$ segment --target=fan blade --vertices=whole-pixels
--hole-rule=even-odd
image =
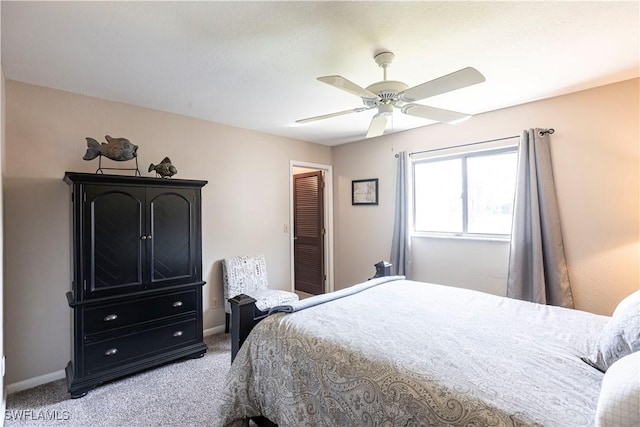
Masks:
[[[463,121],[471,117],[471,115],[452,111],[428,106],[417,104],[407,104],[401,108],[402,113],[431,120],[453,124]]]
[[[356,113],[368,110],[375,107],[360,107],[348,110],[337,112],[327,114],[303,119],[296,120],[295,123],[305,123],[325,119],[334,117],[351,113]]]
[[[365,89],[341,76],[337,75],[331,75],[333,76],[318,77],[317,80],[330,85],[347,92],[358,96],[364,98],[377,99],[379,96]]]
[[[383,134],[386,127],[387,122],[388,118],[388,113],[377,113],[372,119],[367,133],[365,138],[370,138],[379,136]]]
[[[400,101],[408,102],[412,102],[466,87],[486,81],[485,77],[477,70],[471,67],[468,67],[449,74],[410,88],[399,94]]]

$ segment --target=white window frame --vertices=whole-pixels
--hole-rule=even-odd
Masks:
[[[420,237],[429,237],[458,239],[481,240],[510,241],[511,234],[468,233],[468,208],[467,185],[467,159],[471,157],[480,157],[498,154],[511,153],[518,153],[518,144],[493,148],[489,148],[480,150],[456,152],[449,154],[438,154],[411,159],[411,195],[410,199],[411,225],[411,236]],[[416,165],[419,164],[441,161],[452,159],[462,159],[462,212],[463,232],[457,232],[417,231],[415,221],[416,216],[415,197],[416,192],[415,169]]]

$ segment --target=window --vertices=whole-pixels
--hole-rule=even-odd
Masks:
[[[511,229],[517,162],[517,147],[511,147],[487,151],[452,155],[444,157],[417,160],[413,162],[414,231],[418,233],[432,233],[468,236],[501,236],[510,235]]]

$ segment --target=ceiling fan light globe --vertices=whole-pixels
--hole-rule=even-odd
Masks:
[[[378,107],[379,114],[384,114],[388,116],[389,116],[392,114],[393,110],[393,104],[380,104]]]

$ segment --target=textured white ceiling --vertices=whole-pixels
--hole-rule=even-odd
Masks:
[[[294,120],[362,106],[359,98],[316,81],[317,76],[339,74],[364,87],[382,79],[382,71],[372,59],[375,52],[390,49],[396,56],[387,77],[413,86],[467,66],[474,66],[487,77],[485,83],[423,100],[423,104],[474,114],[623,80],[639,76],[640,2],[455,2],[320,2],[2,2],[2,65],[6,78],[289,137],[331,145],[363,139],[374,110],[301,125]],[[391,131],[398,131],[434,123],[395,111]]]

